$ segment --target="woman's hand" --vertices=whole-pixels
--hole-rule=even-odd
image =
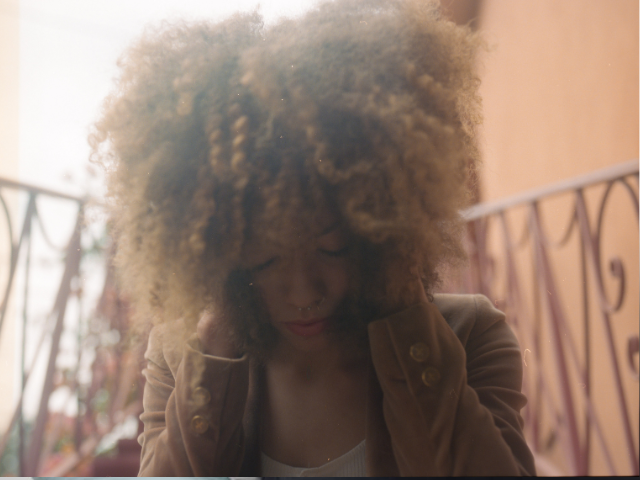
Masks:
[[[402,311],[411,306],[420,303],[428,303],[429,301],[423,286],[419,273],[418,266],[412,267],[409,273],[404,273],[396,272],[393,276],[395,281],[401,282],[400,292],[397,298],[385,298],[381,299],[378,306],[379,312],[379,317],[383,318]]]
[[[225,358],[239,358],[238,353],[232,342],[231,337],[227,329],[216,315],[209,312],[204,312],[197,325],[197,334],[203,346],[204,353],[210,355]]]

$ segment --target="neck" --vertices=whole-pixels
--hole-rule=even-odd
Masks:
[[[272,357],[268,362],[268,367],[275,369],[302,381],[313,382],[323,378],[355,372],[366,366],[367,358],[364,353],[355,348],[347,348],[339,342],[333,342],[324,349],[316,351],[303,351],[282,340],[281,340],[275,349]]]

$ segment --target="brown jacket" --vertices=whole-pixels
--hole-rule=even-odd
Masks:
[[[504,320],[504,314],[495,309],[488,299],[480,295],[436,295],[433,303],[415,305],[404,311],[371,323],[368,328],[371,354],[366,432],[366,463],[368,476],[535,475],[533,458],[523,436],[520,411],[527,401],[521,392],[522,362],[517,340]],[[179,335],[180,321],[153,328],[145,357],[148,362],[144,395],[144,432],[139,438],[142,448],[140,476],[260,476],[257,408],[260,395],[261,372],[246,356],[239,359],[223,359],[203,354],[194,335],[181,350],[172,348]]]

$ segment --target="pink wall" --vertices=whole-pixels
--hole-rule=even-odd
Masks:
[[[477,25],[492,49],[481,57],[485,121],[482,140],[483,166],[481,177],[481,201],[497,199],[638,157],[638,2],[634,0],[544,0],[526,1],[482,0]],[[612,317],[624,380],[625,394],[631,410],[635,441],[638,446],[638,383],[629,374],[626,346],[628,336],[638,333],[638,222],[631,203],[619,187],[607,208],[603,246],[603,266],[606,272],[609,257],[620,256],[626,268],[627,297],[623,308]],[[592,342],[596,409],[603,421],[619,473],[629,473],[628,461],[623,447],[618,406],[613,401],[611,369],[598,316],[593,319]],[[573,332],[581,349],[582,322],[581,277],[579,271],[579,246],[577,238],[552,256],[556,278]],[[548,230],[558,240],[564,232],[571,206],[569,197],[546,201],[543,210]],[[593,439],[592,474],[608,474],[597,440]],[[531,352],[535,366],[553,370],[554,360],[548,347],[544,352]],[[530,292],[533,286],[530,256],[524,255],[519,260],[523,272],[528,272],[523,281]],[[550,458],[569,474],[565,455],[556,445],[549,450]],[[605,272],[605,282],[612,298],[619,284]],[[594,207],[602,194],[602,188],[587,194],[590,206]],[[523,215],[513,214],[514,230],[524,228]],[[577,375],[572,378],[572,390],[579,399],[580,383]],[[590,306],[597,308],[594,290],[590,285]],[[557,421],[549,417],[544,427],[550,432]],[[500,249],[497,237],[492,240],[493,248]]]
[[[484,199],[490,200],[638,157],[638,2],[634,0],[562,0],[541,0],[521,2],[486,0],[481,4],[479,28],[494,50],[484,57],[484,70],[482,90],[485,117],[483,150],[485,165],[482,193]]]

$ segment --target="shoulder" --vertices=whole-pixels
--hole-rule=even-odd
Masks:
[[[505,314],[496,308],[486,296],[479,294],[468,295],[464,294],[435,294],[433,302],[451,328],[465,346],[477,338],[496,332],[515,338],[505,321]]]
[[[494,307],[490,300],[483,295],[460,295],[443,294],[434,296],[434,303],[463,345],[467,356],[467,370],[469,384],[475,388],[488,385],[499,386],[520,391],[522,382],[522,370],[521,349],[517,338],[505,320],[505,314]]]

